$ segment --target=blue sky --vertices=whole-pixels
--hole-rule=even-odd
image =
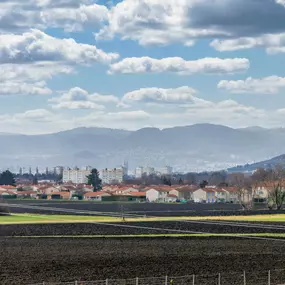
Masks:
[[[83,126],[92,126],[129,129],[137,129],[150,126],[162,128],[199,123],[212,123],[238,127],[258,125],[265,127],[284,127],[285,101],[284,97],[285,83],[285,22],[285,0],[214,0],[210,2],[206,0],[134,0],[111,1],[73,0],[12,0],[0,4],[0,131],[33,134],[52,132]]]

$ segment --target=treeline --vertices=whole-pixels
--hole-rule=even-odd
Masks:
[[[184,174],[176,174],[159,176],[154,174],[150,175],[144,175],[138,179],[126,179],[125,182],[127,184],[152,185],[158,185],[162,184],[171,186],[172,185],[185,185],[190,184],[199,186],[204,187],[208,185],[224,187],[229,186],[234,186],[241,187],[241,185],[247,186],[256,184],[268,181],[276,181],[285,180],[285,168],[281,166],[277,165],[274,169],[268,169],[260,168],[256,170],[253,174],[247,174],[239,172],[235,173],[229,173],[225,171],[205,172],[197,173],[193,172]]]

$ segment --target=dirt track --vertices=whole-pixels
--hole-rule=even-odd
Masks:
[[[283,268],[285,260],[285,243],[276,241],[236,240],[222,238],[200,239],[167,238],[145,239],[83,239],[78,238],[70,239],[63,238],[57,239],[43,238],[39,239],[11,238],[7,239],[1,238],[0,243],[1,252],[0,259],[1,270],[0,277],[0,284],[4,285],[37,283],[45,281],[53,282],[58,281],[91,280],[110,278],[128,278],[154,276],[173,276],[210,273],[224,273],[228,276],[230,271],[265,271],[271,269]],[[232,281],[231,284],[239,284]]]

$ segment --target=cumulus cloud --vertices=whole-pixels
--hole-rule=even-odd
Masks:
[[[259,47],[264,47],[269,54],[280,53],[285,52],[285,33],[278,34],[266,34],[259,37],[244,37],[233,39],[228,39],[220,40],[216,39],[212,41],[210,45],[220,52],[226,51],[233,51],[245,49],[249,49]]]
[[[21,121],[22,120],[36,122],[42,123],[43,122],[48,122],[52,121],[53,114],[49,111],[45,109],[37,109],[33,110],[29,110],[22,113],[20,113],[13,115],[12,119]]]
[[[50,36],[39,30],[32,29],[32,30],[21,35],[13,34],[4,34],[0,35],[0,63],[20,63],[43,62],[57,62],[69,64],[90,64],[96,62],[101,62],[106,63],[118,58],[118,54],[114,53],[106,53],[95,46],[91,45],[78,43],[73,39],[61,39]]]
[[[68,31],[78,31],[88,27],[95,29],[100,27],[101,23],[107,19],[108,11],[107,7],[103,5],[94,4],[93,1],[80,0],[76,1],[72,0],[63,0],[59,1],[49,0],[50,1],[42,0],[24,0],[26,1],[19,0],[7,1],[5,0],[0,2],[0,31],[5,32],[24,31],[31,28],[45,29],[49,27],[56,28],[63,28]]]
[[[173,103],[180,104],[192,102],[197,98],[193,96],[198,92],[190,87],[184,86],[182,87],[169,89],[157,88],[141,88],[141,89],[126,93],[122,98],[123,102],[137,102],[141,101],[142,102],[166,103]]]
[[[99,31],[96,35],[96,39],[110,39],[117,35],[124,40],[129,39],[137,41],[142,45],[153,44],[166,44],[178,42],[187,45],[192,44],[196,39],[205,38],[229,38],[254,37],[270,33],[275,34],[285,29],[284,16],[285,18],[285,9],[280,8],[280,4],[284,4],[284,0],[266,0],[262,1],[250,0],[228,1],[230,0],[215,0],[210,3],[206,0],[123,0],[111,8],[108,17],[108,24]]]
[[[85,90],[78,87],[75,87],[58,97],[54,97],[49,100],[53,108],[58,109],[96,109],[101,110],[105,109],[104,104],[116,103],[120,102],[118,98],[112,95],[103,95],[96,93],[90,94]]]
[[[227,81],[229,80],[223,80],[218,83],[218,88],[223,89],[232,93],[249,93],[254,94],[252,93],[259,94],[273,94],[278,93],[280,89],[285,88],[285,78],[276,76],[268,76],[270,77],[260,78],[262,79],[257,79],[250,77],[244,80],[239,80],[235,81],[233,80]]]
[[[223,59],[217,58],[205,58],[191,61],[187,61],[179,57],[175,57],[159,59],[156,59],[148,57],[143,57],[139,58],[134,57],[132,58],[126,58],[118,62],[111,64],[109,71],[110,74],[119,73],[131,74],[132,73],[157,73],[168,72],[182,74],[193,74],[197,73],[214,74],[236,73],[246,71],[249,67],[249,60],[244,58]]]
[[[52,93],[52,90],[46,87],[46,83],[43,81],[41,82],[37,82],[33,84],[32,83],[18,82],[11,82],[7,81],[7,82],[0,83],[0,95],[48,95]]]

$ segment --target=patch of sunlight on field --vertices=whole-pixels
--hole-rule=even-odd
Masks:
[[[122,221],[118,218],[111,217],[105,216],[83,216],[61,215],[46,215],[26,214],[13,214],[9,216],[0,216],[0,224],[10,224],[31,223],[59,223],[64,222],[62,223],[83,222],[113,222]]]
[[[232,221],[247,221],[252,222],[256,221],[261,222],[285,222],[285,214],[276,214],[272,215],[263,215],[243,216],[221,216],[205,217],[201,217],[195,218],[198,220],[213,220]]]

